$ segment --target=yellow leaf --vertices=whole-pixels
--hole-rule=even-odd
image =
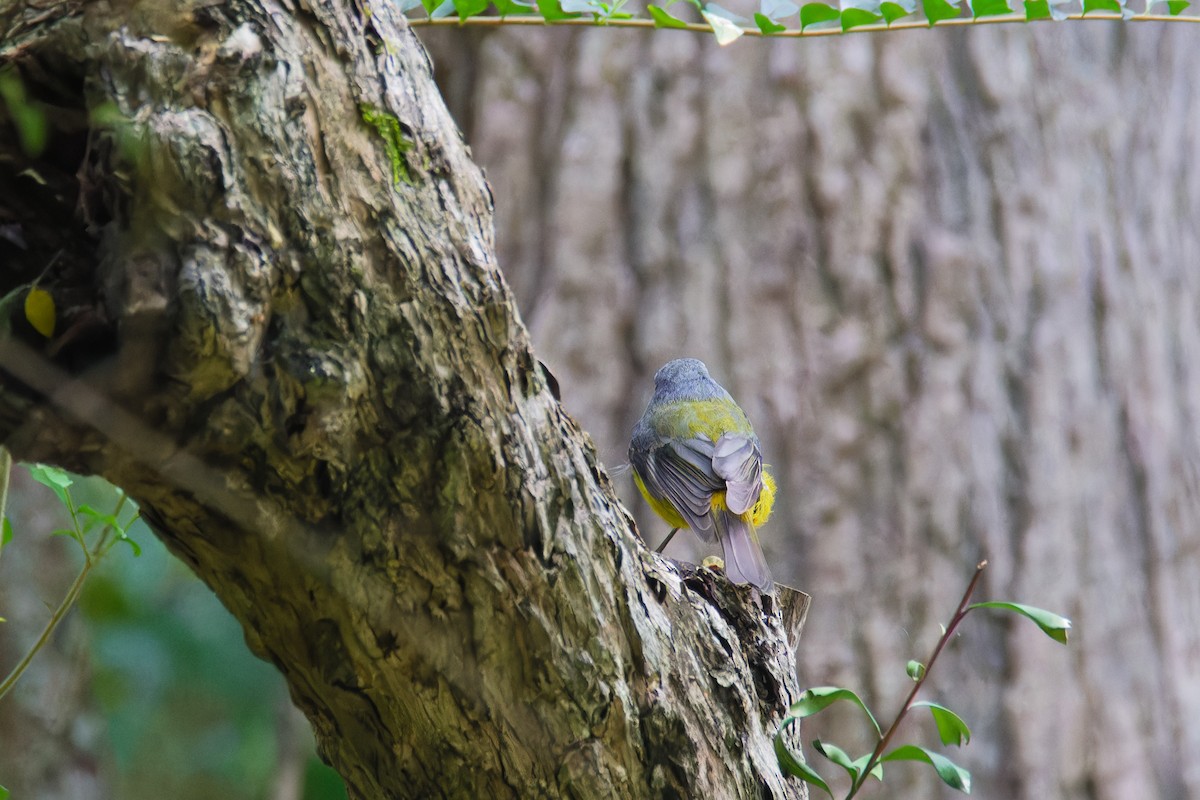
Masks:
[[[47,338],[53,337],[56,318],[56,311],[54,301],[50,293],[45,290],[36,287],[30,290],[25,300],[24,309],[27,320],[35,330]]]

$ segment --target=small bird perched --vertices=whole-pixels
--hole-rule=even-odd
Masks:
[[[634,429],[629,451],[636,484],[651,507],[675,529],[689,527],[707,542],[716,537],[723,549],[726,575],[735,582],[752,584],[764,592],[771,592],[774,585],[755,531],[771,515],[776,483],[763,467],[759,441],[747,417],[725,389],[712,379],[704,363],[696,359],[675,359],[656,372],[654,396]]]

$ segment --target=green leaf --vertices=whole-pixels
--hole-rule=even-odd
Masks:
[[[812,745],[815,750],[833,763],[843,768],[849,776],[852,782],[857,783],[862,772],[870,758],[870,752],[853,761],[848,754],[838,746],[828,742],[823,742],[819,739],[813,741]],[[878,762],[872,770],[872,774],[878,779],[882,780],[882,767]]]
[[[10,792],[4,786],[0,785],[0,800],[7,800],[10,796]]]
[[[833,703],[839,701],[847,701],[858,705],[867,716],[878,735],[882,735],[879,725],[870,711],[859,697],[852,691],[838,687],[814,687],[803,692],[799,700],[790,707],[784,721],[785,725],[792,719],[803,719],[821,711]]]
[[[1061,643],[1066,643],[1071,625],[1070,620],[1046,610],[1026,605],[1001,601],[990,601],[971,604],[967,610],[978,608],[994,608],[1013,611],[1030,619],[1049,637]]]
[[[432,18],[435,12],[443,3],[438,0],[421,0],[421,3],[427,14]]]
[[[760,13],[754,13],[754,20],[758,27],[764,34],[768,35],[781,32],[787,29],[785,25],[780,24],[772,20],[768,17]]]
[[[41,155],[46,145],[49,127],[45,113],[41,106],[31,103],[26,96],[25,86],[14,69],[6,69],[0,72],[0,99],[9,113],[16,131],[23,151],[29,158],[36,158]]]
[[[832,742],[823,742],[819,739],[814,739],[812,744],[813,749],[846,771],[852,781],[858,781],[858,771],[854,767],[854,759],[850,758],[850,754]]]
[[[511,14],[524,14],[536,7],[531,3],[521,2],[518,0],[493,0],[493,4],[496,9],[499,16],[503,18]]]
[[[68,472],[58,468],[42,464],[36,464],[27,466],[31,476],[36,481],[46,486],[55,492],[63,506],[68,509],[72,507],[66,490],[74,483]]]
[[[906,672],[912,680],[917,681],[921,679],[925,673],[925,666],[921,663],[915,660],[909,660],[906,665]]]
[[[1048,0],[1024,0],[1024,5],[1027,21],[1031,21],[1051,18],[1051,12]]]
[[[537,0],[537,6],[538,10],[546,22],[552,22],[560,20],[578,18],[580,14],[568,14],[563,11],[558,0]]]
[[[859,774],[861,774],[867,763],[870,759],[872,754],[868,753],[861,756],[852,763]],[[874,777],[879,781],[883,782],[883,768],[882,763],[876,762],[872,768],[870,775]]]
[[[859,26],[874,24],[878,22],[883,18],[879,15],[862,9],[854,8],[846,8],[841,13],[841,21],[843,31],[847,31]]]
[[[1120,3],[1115,0],[1082,0],[1082,10],[1084,15],[1093,12],[1115,13],[1120,14],[1122,10]]]
[[[840,19],[840,14],[839,10],[824,3],[818,2],[804,4],[800,11],[800,21],[802,30],[812,24]]]
[[[116,517],[111,514],[106,514],[98,511],[89,505],[83,504],[78,509],[79,513],[88,517],[90,521],[88,527],[94,524],[100,523],[112,527],[114,530],[121,531],[121,527]]]
[[[945,746],[963,746],[969,743],[971,735],[969,728],[961,718],[954,712],[939,704],[928,701],[918,701],[913,703],[911,707],[929,707],[938,730],[940,739]]]
[[[966,794],[970,794],[971,777],[969,772],[956,765],[946,757],[915,745],[904,745],[886,754],[881,758],[882,762],[903,760],[914,761],[921,761],[932,765],[942,780],[948,785]]]
[[[961,10],[958,4],[958,0],[954,0],[951,3],[946,0],[923,0],[923,8],[931,27],[938,22],[942,20],[956,18],[961,16]]]
[[[906,10],[903,6],[892,2],[883,2],[879,8],[884,18],[889,25],[893,22],[912,13],[910,10]]]
[[[122,531],[118,531],[119,540],[127,544],[130,548],[134,557],[140,557],[142,553],[142,549],[138,543],[132,538],[127,535]]]
[[[971,6],[973,14],[977,17],[999,16],[1013,13],[1006,0],[972,0]]]
[[[60,528],[51,532],[50,536],[65,536],[73,539],[86,552],[88,549],[82,533],[75,530]]]
[[[1172,16],[1177,16],[1192,4],[1186,0],[1168,0],[1167,2],[1169,14]]]
[[[13,539],[13,530],[10,518],[7,515],[3,518],[2,529],[0,529],[0,550],[7,546]]]
[[[826,782],[821,778],[819,774],[803,761],[794,756],[782,739],[784,727],[790,723],[786,721],[774,738],[774,747],[778,762],[781,768],[785,773],[799,778],[821,789],[832,798],[833,794]]]
[[[648,5],[647,9],[655,23],[655,27],[662,28],[686,28],[687,23],[674,17],[660,7],[653,5]]]
[[[481,14],[486,11],[489,5],[489,0],[453,0],[455,8],[460,19],[464,19]]]

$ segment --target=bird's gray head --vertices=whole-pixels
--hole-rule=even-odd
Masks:
[[[656,392],[674,388],[679,388],[695,382],[711,379],[706,366],[702,361],[692,358],[685,358],[670,361],[658,370],[655,376],[655,386]]]
[[[698,400],[729,396],[724,389],[712,379],[704,363],[698,359],[687,358],[674,360],[667,363],[655,374],[655,388],[652,403],[668,403],[689,400]]]

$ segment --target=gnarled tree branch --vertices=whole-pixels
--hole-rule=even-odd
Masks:
[[[230,2],[222,4],[60,4],[39,23],[28,6],[6,8],[0,19],[22,20],[20,48],[0,49],[36,102],[59,118],[44,153],[25,153],[8,129],[0,141],[0,211],[21,282],[39,281],[58,301],[59,328],[48,340],[23,329],[19,303],[7,305],[12,330],[3,350],[6,440],[17,455],[104,475],[134,495],[163,540],[207,582],[243,624],[251,648],[277,665],[316,730],[321,750],[357,797],[665,797],[802,796],[776,768],[770,738],[796,690],[792,656],[776,605],[703,571],[685,579],[639,544],[584,435],[552,398],[493,257],[490,193],[437,95],[423,50],[390,4]]]

